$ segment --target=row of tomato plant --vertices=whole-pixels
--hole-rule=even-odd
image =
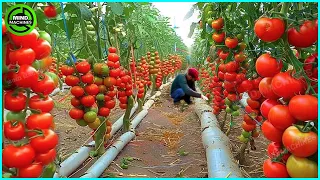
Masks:
[[[253,139],[259,137],[259,126],[265,138],[271,142],[266,148],[269,157],[261,165],[266,178],[305,177],[318,177],[317,169],[318,135],[318,92],[317,88],[318,76],[318,57],[317,53],[318,29],[317,15],[314,11],[318,8],[316,3],[249,3],[202,3],[198,3],[193,7],[201,10],[201,20],[199,24],[200,33],[196,38],[194,47],[193,56],[202,56],[202,60],[197,63],[201,71],[200,87],[211,101],[214,114],[218,115],[221,111],[225,111],[225,118],[220,120],[224,128],[227,115],[230,114],[231,119],[226,134],[232,130],[234,118],[243,113],[242,131],[238,139],[243,143],[237,156],[242,164],[245,157],[245,150],[249,141],[252,150],[256,150]],[[244,92],[248,93],[247,106],[242,108],[240,101]],[[250,6],[261,7],[251,13]]]
[[[3,177],[53,177],[60,163],[59,152],[56,151],[59,139],[54,130],[54,117],[50,113],[54,107],[54,102],[50,95],[56,88],[61,88],[64,83],[71,87],[69,92],[72,97],[70,101],[72,107],[69,111],[69,116],[80,126],[88,126],[92,131],[91,136],[95,142],[95,149],[89,154],[94,157],[101,157],[111,137],[112,124],[109,116],[117,105],[125,111],[123,122],[123,128],[124,132],[128,131],[130,126],[130,113],[134,103],[138,102],[141,111],[146,93],[149,89],[152,95],[169,78],[174,76],[183,66],[183,59],[170,48],[160,47],[158,42],[151,44],[153,39],[149,38],[152,33],[156,35],[161,34],[159,41],[165,37],[169,40],[163,44],[173,47],[175,41],[182,50],[184,45],[177,36],[170,33],[166,18],[161,16],[149,3],[62,3],[59,9],[59,3],[27,3],[36,10],[38,21],[38,27],[25,36],[18,36],[8,32],[2,19],[3,55],[3,86],[4,90],[3,99],[4,109],[8,111],[3,122],[3,131],[5,139],[3,146]],[[146,11],[143,17],[146,21],[136,24],[135,19],[140,18],[137,13],[142,10]],[[162,20],[156,31],[151,28],[155,22],[154,18]],[[5,3],[4,10],[15,4],[13,3]],[[72,44],[73,40],[82,37],[82,41]],[[66,39],[62,39],[63,30],[66,32]],[[102,14],[102,8],[106,8],[106,14]],[[74,46],[81,46],[76,51]],[[149,29],[143,30],[142,26]]]

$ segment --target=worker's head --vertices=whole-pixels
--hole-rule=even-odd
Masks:
[[[190,80],[195,81],[199,80],[199,78],[198,74],[199,74],[197,70],[194,68],[189,68],[187,74],[187,79]]]

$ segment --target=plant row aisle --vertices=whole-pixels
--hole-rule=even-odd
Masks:
[[[201,69],[201,76],[199,84],[202,92],[206,94],[213,109],[213,113],[218,116],[221,127],[228,136],[237,134],[239,145],[235,157],[239,163],[240,167],[256,167],[249,176],[261,171],[264,177],[270,178],[303,177],[318,177],[318,69],[318,3],[196,3],[185,18],[190,17],[195,10],[199,10],[201,15],[201,21],[191,24],[189,36],[195,35],[195,42],[192,49],[192,57],[194,65]],[[261,139],[269,144],[258,143]],[[256,158],[256,153],[265,154]]]
[[[187,65],[184,60],[186,47],[170,26],[169,19],[160,15],[158,10],[149,3],[29,3],[23,4],[34,9],[37,20],[35,29],[22,36],[14,34],[7,27],[5,21],[6,12],[19,3],[3,3],[2,36],[3,67],[2,71],[3,79],[3,150],[2,157],[3,177],[16,177],[20,178],[35,177],[59,177],[70,176],[83,163],[100,158],[117,138],[122,130],[123,135],[132,131],[131,122],[133,114],[138,115],[144,112],[147,98],[156,94],[165,83]],[[58,94],[59,98],[52,96],[60,89],[65,91]],[[74,142],[67,139],[64,135],[75,138]],[[63,149],[68,149],[68,153],[62,153]],[[184,51],[175,51],[179,49]]]

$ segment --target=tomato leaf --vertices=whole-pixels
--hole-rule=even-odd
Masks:
[[[114,14],[118,15],[122,15],[124,10],[124,8],[122,4],[122,3],[115,2],[111,2],[107,4],[111,7],[111,10]]]
[[[55,172],[57,167],[56,168],[56,164],[53,162],[49,164],[45,167],[45,168],[41,176],[43,178],[53,178]]]

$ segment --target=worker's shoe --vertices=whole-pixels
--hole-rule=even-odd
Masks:
[[[174,102],[175,107],[176,106],[180,105],[180,101],[176,102]]]

